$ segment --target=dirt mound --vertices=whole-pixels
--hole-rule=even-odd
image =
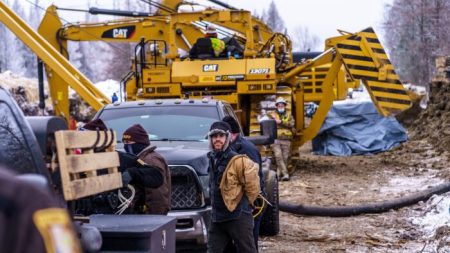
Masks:
[[[410,129],[410,137],[413,139],[428,139],[429,142],[434,144],[438,151],[450,151],[450,80],[448,75],[450,68],[450,57],[442,57],[436,60],[437,70],[437,74],[430,85],[429,101],[427,109],[421,112],[418,118],[414,121],[413,125]]]
[[[46,102],[46,106],[44,110],[39,109],[38,80],[31,78],[27,78],[20,76],[16,75],[9,71],[5,71],[7,72],[0,73],[0,86],[6,89],[10,92],[21,109],[26,116],[49,115],[53,115],[53,109],[51,105],[51,102],[47,97]]]
[[[53,115],[54,113],[51,100],[46,92],[45,110],[40,110],[39,105],[38,80],[34,78],[28,78],[16,75],[9,71],[0,73],[0,86],[8,90],[12,95],[26,116],[34,116]],[[95,113],[95,111],[83,101],[79,96],[72,92],[70,100],[70,114],[78,121],[87,121],[91,119]],[[46,90],[48,90],[48,86],[46,82],[44,85]]]
[[[413,125],[420,114],[423,110],[420,105],[422,98],[423,97],[419,97],[416,99],[412,99],[413,104],[410,108],[402,112],[395,116],[397,120],[401,123],[403,127],[410,129]]]

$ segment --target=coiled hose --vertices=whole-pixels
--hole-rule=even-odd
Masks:
[[[285,212],[299,215],[329,217],[346,217],[371,213],[382,213],[393,209],[397,209],[415,204],[421,201],[425,201],[435,194],[441,194],[450,191],[450,182],[448,182],[418,193],[388,201],[378,202],[354,206],[332,206],[328,207],[320,206],[296,204],[280,201],[279,206],[279,210]]]

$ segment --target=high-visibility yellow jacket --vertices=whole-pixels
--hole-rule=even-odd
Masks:
[[[272,118],[278,121],[279,119],[282,123],[277,123],[277,135],[278,135],[277,139],[292,139],[293,135],[293,131],[292,131],[295,124],[295,120],[293,119],[292,115],[287,112],[282,113],[282,114],[276,111],[272,114]]]
[[[212,46],[214,50],[214,53],[216,57],[220,57],[218,56],[224,51],[225,47],[225,43],[221,39],[215,38],[210,38],[211,40]]]

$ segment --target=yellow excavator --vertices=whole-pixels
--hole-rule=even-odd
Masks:
[[[69,61],[64,57],[51,45],[31,28],[12,11],[4,3],[0,2],[0,21],[4,24],[26,45],[47,65],[47,75],[52,80],[50,87],[50,94],[52,98],[56,115],[62,116],[69,120],[69,109],[68,86],[74,90],[88,103],[96,110],[112,102],[101,92],[79,71],[71,65]]]
[[[272,32],[270,28],[248,11],[238,9],[216,0],[210,2],[218,4],[225,9],[208,8],[199,11],[185,12],[178,11],[179,7],[188,3],[181,1],[165,0],[158,4],[159,10],[156,14],[142,13],[129,13],[129,18],[93,23],[62,24],[57,13],[57,7],[53,6],[49,7],[39,29],[39,33],[45,38],[67,58],[67,41],[86,41],[129,42],[137,43],[131,72],[123,79],[122,88],[126,95],[126,100],[135,100],[169,98],[211,98],[224,100],[232,104],[240,119],[246,133],[257,134],[259,129],[257,117],[260,111],[266,109],[263,102],[270,95],[282,96],[293,105],[288,107],[296,118],[296,130],[295,146],[299,146],[315,137],[334,101],[347,98],[347,88],[359,86],[360,80],[364,83],[379,113],[385,116],[393,115],[410,107],[411,101],[390,62],[372,27],[356,33],[341,32],[340,36],[327,39],[324,52],[314,58],[298,62],[293,62],[292,41],[284,34]],[[197,39],[204,36],[205,27],[210,24],[216,25],[227,45],[226,53],[219,57],[191,57],[187,54]],[[66,96],[57,97],[66,91],[67,83],[48,73],[50,86],[53,90],[52,97],[58,104],[64,105]],[[320,105],[309,123],[304,122],[304,103],[313,102]],[[122,11],[91,9],[92,14],[128,15]],[[88,102],[99,97],[81,95]]]

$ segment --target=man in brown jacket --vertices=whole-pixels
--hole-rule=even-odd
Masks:
[[[258,172],[258,166],[245,155],[239,155],[231,149],[229,145],[231,138],[231,130],[229,124],[223,121],[219,121],[212,124],[208,134],[210,147],[211,150],[208,155],[210,161],[209,172],[209,176],[212,211],[212,221],[209,228],[208,243],[208,253],[219,253],[223,252],[227,244],[232,240],[237,247],[239,253],[253,253],[257,252],[253,236],[253,229],[252,204],[257,197],[260,191],[260,186]]]
[[[148,137],[148,134],[144,128],[139,124],[135,124],[126,130],[123,134],[123,138],[124,148],[127,153],[136,155],[145,162],[146,166],[150,166],[157,169],[161,172],[163,180],[162,185],[157,188],[142,187],[142,185],[137,185],[134,210],[138,213],[153,214],[159,214],[166,215],[170,209],[171,193],[171,175],[167,163],[163,157],[155,151],[156,147],[150,145],[150,141]],[[133,180],[129,183],[133,184]]]

